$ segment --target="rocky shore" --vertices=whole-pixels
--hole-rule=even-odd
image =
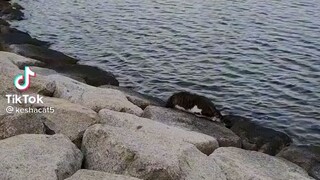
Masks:
[[[8,1],[0,0],[0,180],[60,180],[64,179],[73,180],[80,179],[107,180],[133,180],[137,179],[158,180],[247,180],[251,179],[268,180],[291,180],[320,179],[320,148],[315,146],[303,146],[295,145],[285,133],[259,126],[247,118],[231,115],[224,115],[223,120],[224,124],[197,117],[188,113],[173,109],[165,108],[165,101],[121,87],[113,74],[95,67],[78,64],[78,60],[55,50],[50,49],[50,43],[35,39],[26,33],[11,27],[8,21],[17,20],[23,20],[23,7]],[[13,80],[17,74],[23,74],[24,66],[28,66],[38,75],[31,79],[30,89],[22,92],[14,87]],[[8,103],[7,95],[41,95],[44,103]],[[15,109],[39,109],[54,108],[54,113],[34,113],[8,112],[9,106]]]

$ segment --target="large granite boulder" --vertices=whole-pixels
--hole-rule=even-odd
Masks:
[[[122,127],[128,129],[136,130],[138,129],[146,134],[150,133],[154,135],[152,136],[157,136],[161,139],[173,139],[173,141],[179,141],[193,144],[202,152],[208,155],[212,153],[215,149],[219,147],[216,139],[210,136],[192,131],[188,131],[161,123],[149,119],[138,117],[134,115],[113,111],[106,109],[104,109],[99,112],[100,119],[101,119],[100,123],[104,123],[111,126]]]
[[[313,179],[300,167],[288,161],[272,156],[262,153],[254,151],[250,151],[237,148],[229,147],[223,147],[215,150],[213,154],[210,155],[210,158],[214,160],[220,167],[227,177],[228,180],[247,180],[249,179],[256,180],[309,180]]]
[[[220,147],[223,146],[228,146],[241,147],[241,143],[240,138],[222,124],[208,120],[204,118],[200,118],[192,114],[187,113],[182,111],[160,107],[153,106],[149,106],[143,111],[142,117],[148,118],[163,123],[173,126],[179,127],[188,130],[199,132],[213,137],[217,139]]]
[[[7,115],[7,110],[6,109],[8,105],[7,99],[5,97],[1,96],[0,97],[0,119],[1,119]]]
[[[131,103],[122,92],[112,89],[106,89],[94,87],[90,86],[69,78],[59,75],[50,75],[46,77],[53,82],[55,82],[56,86],[54,97],[62,98],[70,101],[74,103],[82,105],[92,109],[97,112],[100,110],[105,108],[117,111],[130,113],[132,114],[141,115],[143,111],[137,106]]]
[[[23,57],[22,56],[11,53],[5,52],[1,52],[0,50],[0,95],[4,96],[8,94],[25,94],[36,93],[49,96],[52,96],[54,91],[55,91],[55,83],[48,79],[40,75],[36,77],[31,78],[31,82],[30,87],[27,91],[22,92],[17,90],[14,85],[13,82],[15,76],[25,73],[21,69],[20,71],[19,67],[30,64],[35,65],[39,63],[38,61]]]
[[[199,151],[194,145],[181,141],[181,139],[168,136],[164,137],[160,132],[165,129],[160,127],[158,131],[151,132],[148,127],[144,127],[128,128],[97,124],[92,126],[85,132],[82,145],[82,151],[85,157],[84,164],[84,168],[112,173],[127,175],[143,179],[150,180],[156,179],[159,180],[177,180],[182,179],[186,180],[197,179],[226,179],[220,168],[204,154]],[[188,134],[187,130],[185,133]]]
[[[314,177],[315,179],[320,180],[320,147],[318,146],[298,145],[292,145],[290,146],[285,148],[279,153],[276,155],[279,157],[285,158],[285,159],[298,165],[304,169],[308,172],[310,176]]]
[[[104,85],[99,87],[104,88],[106,88],[119,90],[125,94],[129,101],[138,106],[142,109],[145,109],[148,105],[159,106],[163,107],[167,104],[164,101],[158,98],[147,95],[142,94],[133,90],[123,87],[114,86],[110,85]]]
[[[47,64],[54,65],[74,64],[78,61],[77,59],[73,58],[62,53],[45,47],[37,46],[30,44],[12,44],[5,50],[7,51],[27,57],[38,60]]]
[[[7,115],[0,118],[0,140],[3,139],[21,134],[44,134],[45,132],[45,128],[43,122],[43,118],[41,115],[37,114],[31,114],[27,113],[25,114],[17,114]]]
[[[76,104],[75,104],[63,99],[44,97],[43,100],[44,104],[35,104],[31,105],[31,107],[39,109],[41,108],[47,112],[42,114],[43,118],[43,122],[46,127],[47,134],[63,134],[66,136],[74,143],[80,148],[83,135],[86,129],[90,126],[99,122],[99,118],[96,112],[86,107]]]
[[[263,127],[253,122],[246,118],[238,116],[229,115],[223,117],[223,120],[228,127],[241,138],[243,147],[244,149],[251,150],[259,151],[271,155],[276,155],[283,148],[290,145],[292,142],[291,138],[287,134],[269,128]]]
[[[0,141],[0,180],[33,180],[37,179],[54,180],[62,180],[69,177],[81,168],[81,164],[83,156],[81,152],[69,139],[62,135],[54,135],[52,136],[44,135],[24,134],[5,139]]]
[[[78,171],[75,174],[69,178],[65,179],[68,180],[139,180],[139,179],[132,177],[120,175],[103,172],[99,171],[95,171],[91,170],[82,169]]]

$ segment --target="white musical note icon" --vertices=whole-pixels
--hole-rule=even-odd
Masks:
[[[15,77],[14,80],[14,84],[16,88],[22,91],[23,91],[27,90],[30,86],[30,77],[36,77],[36,73],[32,71],[31,70],[28,66],[25,66],[24,73],[24,75],[20,74]],[[22,84],[20,84],[21,81],[25,82]]]

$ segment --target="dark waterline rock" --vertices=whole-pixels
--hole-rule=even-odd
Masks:
[[[8,46],[12,44],[32,44],[32,45],[48,47],[50,44],[50,43],[43,41],[41,41],[31,37],[29,34],[8,26],[2,25],[0,25],[0,43],[2,43],[2,46]]]
[[[20,5],[16,3],[10,4],[10,3],[6,1],[2,1],[1,3],[0,1],[0,17],[6,20],[23,20],[24,18],[24,14],[21,10],[23,9]]]
[[[0,25],[9,26],[10,24],[6,21],[2,19],[0,19]]]
[[[27,57],[38,60],[47,64],[52,65],[72,64],[74,64],[78,62],[78,60],[74,58],[68,56],[58,51],[57,51],[43,47],[33,45],[29,44],[11,44],[6,50],[13,53],[19,54],[19,55]]]
[[[307,171],[309,174],[311,176],[318,180],[320,180],[320,148],[319,146],[315,146],[299,145],[301,146],[295,145],[291,145],[291,146],[284,148],[281,152],[276,155],[279,157],[281,157],[286,159],[298,165]]]
[[[74,65],[53,66],[49,67],[59,73],[66,75],[70,77],[77,77],[83,79],[88,84],[94,86],[108,85],[119,86],[119,83],[115,76],[110,72],[105,71],[97,67],[96,67],[85,65],[74,64]]]
[[[242,142],[242,148],[249,150],[253,150],[262,152],[271,155],[275,155],[285,147],[290,145],[292,143],[292,139],[286,134],[269,128],[263,127],[259,125],[244,117],[231,115],[223,116],[223,121],[226,125],[230,129],[241,138]]]
[[[19,4],[15,2],[13,4],[12,2],[12,6],[14,9],[23,10],[25,9]]]

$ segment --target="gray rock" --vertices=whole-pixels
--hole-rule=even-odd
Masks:
[[[300,167],[288,161],[262,153],[254,151],[250,151],[231,147],[223,147],[215,150],[210,156],[221,168],[227,177],[228,180],[249,180],[247,179],[261,180],[309,180],[314,178],[309,177],[307,173]]]
[[[59,75],[51,75],[46,77],[55,83],[56,87],[54,97],[62,98],[70,101],[74,103],[82,105],[92,109],[97,112],[100,110],[105,108],[117,111],[130,113],[132,114],[141,115],[143,111],[137,106],[128,101],[125,95],[121,92],[117,90],[111,89],[106,89],[94,87],[84,84],[66,77]]]
[[[292,142],[291,138],[287,134],[269,128],[263,127],[253,122],[246,118],[238,116],[228,115],[229,116],[224,116],[222,120],[223,120],[230,129],[241,138],[242,142],[243,148],[249,150],[253,150],[265,153],[271,155],[276,155],[283,148],[290,145]]]
[[[69,139],[62,135],[54,135],[52,136],[44,135],[24,134],[5,139],[0,141],[0,180],[32,180],[36,179],[55,180],[62,180],[69,177],[80,169],[83,156],[82,156],[81,152]]]
[[[23,74],[23,71],[19,69],[19,66],[21,66],[29,64],[37,64],[38,61],[33,60],[22,56],[11,53],[5,52],[0,52],[0,75],[1,79],[0,84],[0,95],[4,96],[8,94],[21,94],[21,92],[16,89],[13,84],[13,79],[19,74]],[[22,92],[24,94],[36,93],[44,95],[52,96],[54,91],[55,91],[55,84],[51,80],[39,75],[39,76],[31,78],[31,84],[30,88],[26,91]]]
[[[43,97],[44,104],[35,104],[31,107],[38,108],[43,108],[48,109],[49,112],[51,107],[54,112],[55,113],[43,113],[42,115],[44,118],[44,123],[47,129],[46,130],[52,132],[48,134],[63,134],[66,136],[74,143],[80,148],[83,135],[86,129],[90,126],[99,122],[99,118],[96,112],[86,107],[76,104],[71,103],[63,99]]]
[[[45,129],[44,128],[43,122],[43,118],[41,115],[37,114],[22,114],[16,113],[15,109],[18,108],[25,108],[21,105],[13,104],[9,104],[6,98],[0,96],[0,140],[3,139],[17,135],[22,134],[44,134]],[[13,112],[8,114],[7,109],[8,107],[13,108]]]
[[[224,175],[214,161],[209,160],[206,155],[203,154],[192,145],[172,138],[160,138],[159,133],[149,133],[144,130],[146,128],[129,129],[121,127],[116,127],[98,124],[92,126],[85,132],[82,146],[82,150],[85,156],[84,167],[87,169],[102,171],[119,174],[128,175],[139,178],[149,180],[155,179],[160,180],[198,179],[225,179]]]
[[[137,117],[135,115],[118,112],[112,111],[107,109],[103,109],[98,113],[101,119],[101,123],[104,123],[113,126],[126,128],[127,129],[138,130],[142,131],[147,134],[152,134],[160,139],[172,139],[172,141],[178,141],[183,142],[190,143],[194,145],[202,152],[208,155],[212,153],[215,149],[219,147],[216,139],[210,136],[203,134],[191,131],[187,131],[182,129],[166,125],[159,122],[153,121],[149,119]]]
[[[21,134],[44,134],[45,129],[44,128],[42,116],[37,114],[11,114],[13,115],[9,115],[3,116],[0,120],[0,140],[3,139]]]
[[[90,170],[82,169],[78,171],[75,174],[69,178],[65,179],[68,180],[139,180],[139,179],[132,177],[120,175],[103,172]]]
[[[54,70],[42,67],[32,66],[30,68],[32,71],[37,73],[38,74],[45,76],[58,74],[59,73]]]
[[[2,96],[0,96],[0,119],[1,119],[7,115],[8,114],[6,110],[6,109],[9,105],[8,106],[8,102],[6,98]]]
[[[228,146],[241,147],[240,138],[227,128],[223,126],[223,124],[211,121],[204,118],[200,118],[188,113],[182,111],[160,107],[153,106],[149,106],[143,111],[142,117],[148,118],[163,123],[174,126],[180,127],[185,129],[202,133],[213,137],[217,139],[220,147],[223,146]]]
[[[12,44],[8,47],[7,51],[11,52],[27,57],[38,60],[47,64],[56,65],[70,64],[74,64],[79,60],[77,60],[62,53],[45,47],[42,47],[29,44]]]
[[[320,180],[320,147],[316,146],[299,145],[292,145],[290,146],[285,148],[276,156],[281,157],[286,159],[289,161],[294,163],[298,165],[307,171],[309,174],[311,176],[318,180]]]
[[[119,90],[125,94],[129,101],[138,106],[142,109],[144,109],[148,106],[151,105],[164,107],[166,104],[163,100],[151,96],[145,95],[130,89],[123,87],[114,86],[110,85],[104,85],[99,87],[104,88],[106,88]]]

